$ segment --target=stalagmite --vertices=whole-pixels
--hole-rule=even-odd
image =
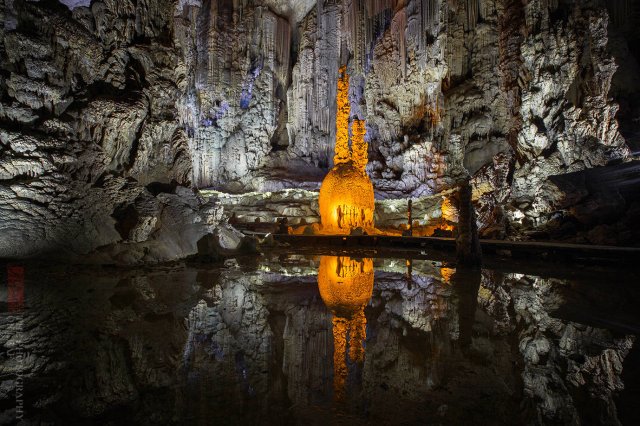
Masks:
[[[336,99],[337,104],[336,117],[336,139],[335,146],[334,165],[345,163],[349,161],[351,157],[349,146],[349,128],[350,104],[348,96],[349,88],[349,77],[346,71],[346,66],[342,66],[339,71],[341,76],[338,80],[337,85],[337,95]]]
[[[341,76],[338,82],[337,104],[335,166],[331,169],[322,182],[319,195],[319,206],[323,232],[328,233],[349,234],[353,228],[373,229],[373,221],[375,206],[373,186],[365,170],[367,162],[367,144],[364,138],[366,132],[364,120],[355,120],[352,128],[353,140],[351,151],[348,145],[348,128],[349,100],[348,95],[349,77],[344,66],[340,70]]]

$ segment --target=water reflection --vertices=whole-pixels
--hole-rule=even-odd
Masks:
[[[637,306],[640,296],[636,285],[624,286],[622,275],[614,288],[604,280],[572,281],[488,270],[457,270],[435,261],[279,254],[261,259],[259,266],[201,267],[170,266],[139,270],[24,271],[24,277],[4,268],[6,311],[0,318],[0,343],[4,351],[20,346],[27,355],[19,366],[26,385],[25,413],[32,423],[77,424],[372,424],[471,424],[480,418],[490,424],[524,424],[535,418],[550,424],[579,423],[580,419],[598,418],[616,423],[615,398],[629,382],[620,371],[633,372],[627,363],[639,325]],[[1,418],[15,415],[15,360],[3,359],[6,392],[1,395]],[[9,308],[25,295],[20,317]]]
[[[374,281],[373,258],[356,259],[340,256],[321,256],[318,273],[318,286],[321,298],[332,313],[332,328],[334,348],[334,396],[337,401],[343,401],[345,396],[345,385],[348,374],[347,359],[347,346],[350,361],[361,365],[364,360],[364,341],[366,337],[366,318],[364,310],[372,296]]]
[[[482,276],[480,268],[458,268],[453,274],[454,289],[458,297],[459,345],[463,351],[467,351],[472,342],[472,334],[478,303],[478,294],[480,287]]]

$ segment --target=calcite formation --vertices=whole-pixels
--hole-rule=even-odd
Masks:
[[[350,103],[348,95],[349,85],[349,77],[344,66],[340,70],[341,76],[338,81],[336,127],[336,137],[334,161],[335,166],[331,169],[323,181],[319,193],[319,208],[322,221],[322,231],[326,233],[348,233],[354,228],[373,229],[375,204],[373,186],[365,170],[368,161],[367,152],[367,144],[364,138],[366,133],[364,120],[354,120],[352,126],[352,142],[349,146],[349,125]]]
[[[558,176],[632,160],[637,147],[638,121],[638,3],[625,1],[473,0],[230,1],[226,0],[42,1],[7,0],[0,3],[0,219],[2,257],[62,253],[78,256],[108,244],[153,241],[165,227],[158,218],[158,193],[174,194],[175,185],[239,193],[300,188],[318,190],[323,177],[335,164],[338,68],[344,64],[351,77],[348,91],[353,142],[362,121],[368,161],[366,167],[378,199],[396,200],[439,194],[471,176],[481,234],[514,238],[554,237],[583,242],[637,242],[637,199],[621,193],[617,185],[604,192],[571,191],[555,183]],[[207,205],[187,204],[196,208],[177,224],[216,222]],[[613,198],[621,199],[618,217],[601,214]],[[122,235],[124,212],[134,212],[131,231]],[[353,159],[364,155],[352,141]],[[611,229],[621,238],[604,238]],[[584,220],[588,210],[599,220]],[[144,198],[157,207],[141,206]]]

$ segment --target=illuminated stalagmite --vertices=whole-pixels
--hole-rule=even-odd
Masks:
[[[366,318],[363,310],[372,296],[374,279],[373,260],[369,258],[359,259],[353,259],[348,257],[322,256],[320,262],[318,277],[318,284],[321,297],[325,304],[331,311],[333,315],[334,359],[334,392],[337,400],[343,400],[345,384],[348,373],[346,361],[347,340],[349,347],[349,359],[353,362],[360,363],[364,362],[364,340],[366,336]]]
[[[373,186],[365,170],[368,161],[367,150],[367,143],[364,138],[366,131],[364,120],[353,120],[351,147],[349,145],[349,131],[348,127],[350,108],[348,95],[349,85],[349,77],[344,66],[340,70],[341,76],[338,81],[337,94],[336,135],[334,165],[325,178],[320,189],[319,204],[323,232],[347,234],[354,228],[373,229],[374,225],[374,213],[375,207]]]

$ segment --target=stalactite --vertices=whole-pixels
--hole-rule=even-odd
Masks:
[[[407,69],[407,52],[406,39],[407,19],[406,8],[404,8],[395,15],[391,25],[391,29],[394,40],[398,50],[400,68],[403,78],[406,77]]]
[[[279,104],[279,100],[276,97],[276,89],[279,85],[284,86],[288,83],[289,59],[291,36],[290,26],[287,20],[276,15],[266,8],[258,7],[259,16],[256,22],[262,26],[255,31],[259,31],[261,42],[260,56],[264,64],[260,64],[254,65],[248,77],[251,81],[242,83],[252,85],[253,81],[257,76],[263,66],[271,70],[273,74],[270,90],[272,94],[270,101],[269,109],[271,113],[270,120],[272,125],[276,125]]]
[[[354,70],[358,73],[364,73],[368,70],[372,57],[373,49],[376,41],[390,26],[398,0],[353,0],[345,6],[346,8],[343,12],[346,18],[344,24],[345,41],[353,56],[353,62]]]
[[[466,29],[471,30],[475,28],[477,24],[479,15],[479,0],[467,0],[466,5]]]
[[[452,41],[450,46],[449,53],[448,61],[450,76],[463,76],[467,73],[468,54],[466,46],[464,44],[464,39],[459,38]]]
[[[499,42],[500,61],[499,68],[502,80],[502,86],[508,109],[511,117],[507,137],[507,141],[515,152],[517,159],[521,161],[517,138],[522,125],[522,118],[520,112],[520,106],[522,102],[522,95],[518,81],[523,65],[521,51],[522,35],[521,31],[525,21],[525,13],[522,2],[518,0],[502,0],[502,13],[498,18]]]
[[[419,65],[422,67],[426,66],[428,59],[427,55],[428,51],[429,39],[437,35],[439,22],[440,12],[442,4],[441,0],[417,0],[409,3],[406,7],[409,18],[407,23],[406,38],[411,41],[413,50]]]
[[[318,39],[315,48],[317,52],[314,64],[313,94],[314,104],[311,113],[313,125],[331,138],[335,133],[335,129],[332,125],[332,119],[335,114],[336,103],[332,102],[335,98],[336,78],[335,71],[339,62],[342,19],[338,5],[333,1],[318,1],[317,6],[317,34]]]

